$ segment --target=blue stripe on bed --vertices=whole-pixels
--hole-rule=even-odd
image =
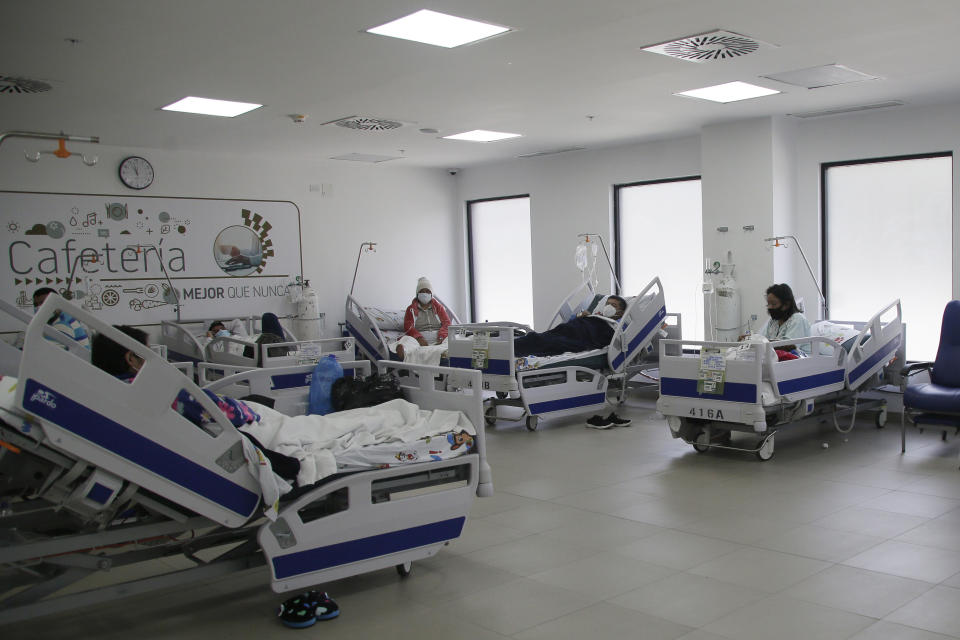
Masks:
[[[612,365],[615,371],[621,366],[628,355],[632,355],[634,351],[639,345],[649,334],[653,328],[661,323],[666,314],[665,307],[661,307],[651,320],[638,332],[628,346],[626,353],[620,353],[613,361]],[[625,325],[624,331],[627,329]]]
[[[76,402],[65,395],[49,388],[32,379],[27,379],[24,391],[24,408],[29,411],[96,445],[156,474],[233,512],[246,517],[252,514],[259,501],[258,495],[179,454]]]
[[[349,323],[346,323],[347,330],[367,352],[369,358],[376,360],[384,358],[383,357],[378,349],[372,346],[372,344],[368,342],[354,326]]]
[[[660,395],[697,398],[733,402],[757,403],[757,386],[754,384],[725,382],[722,394],[701,393],[697,391],[697,379],[684,379],[663,377],[660,381]]]
[[[861,377],[871,368],[899,347],[901,337],[899,334],[850,372],[849,379],[851,383],[857,380]]]
[[[606,400],[606,393],[598,393],[571,397],[537,403],[533,403],[529,404],[529,413],[535,415],[540,415],[570,409],[605,404]]]
[[[488,359],[486,368],[480,369],[484,374],[499,375],[511,375],[510,361],[507,359]],[[449,362],[451,367],[473,369],[472,363],[473,361],[471,357],[450,357]]]
[[[780,394],[791,394],[844,381],[844,369],[839,369],[828,372],[800,377],[794,379],[778,382],[778,390]]]
[[[280,580],[407,550],[456,539],[460,536],[465,522],[465,516],[446,520],[302,551],[272,558],[275,579]]]

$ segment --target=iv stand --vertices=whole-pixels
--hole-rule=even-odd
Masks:
[[[818,281],[805,255],[798,239],[792,235],[782,235],[764,239],[764,242],[775,242],[774,247],[785,246],[780,244],[780,241],[787,239],[793,240],[802,258],[810,276],[817,290],[821,301],[824,319],[828,319],[828,308],[826,299]]]
[[[620,296],[622,287],[616,273],[615,269],[609,256],[602,236],[601,234],[591,233],[582,233],[577,236],[579,238],[585,238],[589,243],[591,235],[599,238],[600,244],[614,280],[615,281],[616,289],[615,293]]]

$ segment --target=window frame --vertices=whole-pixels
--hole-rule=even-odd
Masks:
[[[950,158],[952,165],[955,165],[952,150],[935,152],[876,157],[841,161],[821,162],[820,167],[820,252],[821,284],[828,311],[831,307],[829,283],[828,258],[827,254],[828,244],[827,204],[828,200],[827,173],[831,168],[938,158]],[[951,226],[951,241],[953,257],[951,268],[951,288],[956,289],[956,254],[957,246],[955,233],[956,221],[956,215],[953,211]],[[953,176],[951,174],[951,200],[954,196]]]
[[[476,323],[476,309],[474,269],[475,261],[474,255],[472,221],[473,223],[473,212],[472,208],[474,204],[525,198],[531,200],[529,193],[525,194],[519,194],[476,199],[466,201],[466,226],[468,273],[468,297],[470,312],[470,323]],[[532,236],[532,219],[531,221],[531,238]]]

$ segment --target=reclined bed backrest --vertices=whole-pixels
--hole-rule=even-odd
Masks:
[[[591,281],[589,280],[583,282],[567,295],[555,312],[547,328],[552,328],[569,320],[584,310],[595,308],[602,295],[597,293]]]
[[[17,395],[18,406],[42,419],[42,431],[54,447],[90,465],[101,468],[202,516],[231,527],[242,525],[254,513],[259,502],[259,484],[246,469],[240,434],[205,394],[177,370],[150,349],[52,294],[40,309],[46,314],[62,308],[92,330],[106,335],[142,358],[145,362],[130,385],[42,338],[43,325],[37,320],[28,327]],[[170,407],[180,390],[190,392],[215,421],[204,429],[197,427]]]
[[[663,288],[657,276],[637,296],[628,299],[627,309],[615,331],[607,354],[609,367],[615,372],[620,372],[650,345],[666,315],[665,301]]]

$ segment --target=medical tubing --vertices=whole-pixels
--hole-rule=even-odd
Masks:
[[[858,403],[858,396],[854,394],[853,400],[852,415],[850,423],[850,426],[845,429],[841,428],[837,420],[837,410],[835,409],[833,413],[833,423],[838,432],[845,434],[849,433],[853,428],[855,423]]]

